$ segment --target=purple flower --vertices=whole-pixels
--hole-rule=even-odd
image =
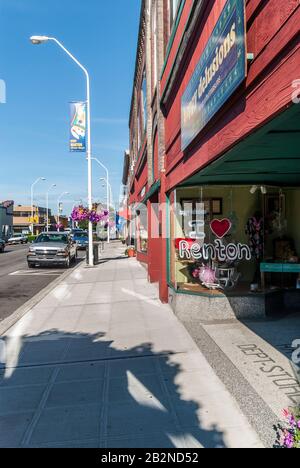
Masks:
[[[290,415],[288,419],[290,426],[294,428],[295,426],[296,428],[296,421],[294,416],[292,415]]]
[[[91,212],[88,208],[81,206],[77,207],[75,207],[72,212],[71,217],[73,221],[90,221],[94,224],[96,224],[103,220],[107,219],[108,212],[106,211],[99,213],[98,214],[95,210],[91,210]]]
[[[284,441],[283,443],[285,448],[290,449],[292,449],[294,446],[294,439],[291,433],[287,432],[285,436]]]

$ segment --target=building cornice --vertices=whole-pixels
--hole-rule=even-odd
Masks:
[[[134,108],[135,95],[135,91],[136,85],[143,71],[141,69],[143,65],[144,61],[145,40],[146,36],[146,0],[142,0],[140,18],[140,23],[139,28],[137,48],[135,68],[133,86],[132,96],[130,109],[129,126],[131,125],[131,121]]]
[[[189,49],[190,40],[193,36],[200,17],[202,15],[205,8],[207,4],[207,0],[194,0],[189,17],[186,23],[176,55],[171,70],[167,79],[166,84],[162,92],[161,103],[161,107],[163,111],[166,108],[174,86],[176,84],[178,75],[182,70],[182,64],[187,53]]]

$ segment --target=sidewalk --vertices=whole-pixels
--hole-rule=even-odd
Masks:
[[[234,400],[214,372],[184,327],[177,319],[169,307],[159,302],[156,286],[148,284],[145,270],[134,259],[123,258],[124,247],[114,243],[105,253],[106,259],[93,270],[82,265],[67,277],[4,336],[6,352],[6,365],[0,371],[0,447],[48,447],[175,448],[218,447],[247,448],[262,447],[261,442]]]

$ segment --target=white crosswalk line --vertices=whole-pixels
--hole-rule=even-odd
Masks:
[[[62,272],[62,270],[54,270],[48,271],[42,270],[38,271],[24,270],[20,270],[22,271],[17,271],[9,274],[9,276],[59,276]]]

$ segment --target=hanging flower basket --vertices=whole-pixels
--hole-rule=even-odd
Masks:
[[[90,210],[86,207],[82,206],[79,206],[74,208],[72,212],[71,217],[73,221],[78,222],[88,221],[93,223],[94,224],[98,224],[99,222],[107,220],[108,216],[108,212],[107,211],[99,212],[98,214],[98,212],[94,210]]]

